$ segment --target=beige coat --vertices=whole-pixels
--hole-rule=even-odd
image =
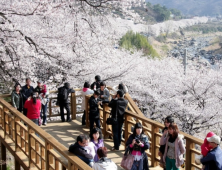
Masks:
[[[185,148],[184,144],[183,139],[184,136],[179,134],[176,140],[175,141],[175,164],[178,169],[184,162],[183,154],[185,153]],[[166,161],[166,157],[167,153],[168,145],[169,136],[166,136],[165,138],[164,134],[161,138],[160,143],[160,145],[166,145],[165,147],[165,151],[163,156],[163,160],[164,162]]]

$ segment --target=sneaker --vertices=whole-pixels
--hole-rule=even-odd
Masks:
[[[116,149],[113,147],[112,146],[111,151],[116,151],[120,149]]]
[[[65,120],[63,120],[60,122],[65,122]]]
[[[68,119],[67,122],[71,122],[72,120],[73,119]]]
[[[41,124],[46,126],[48,124],[46,123]]]

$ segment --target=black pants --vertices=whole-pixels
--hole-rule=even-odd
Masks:
[[[118,123],[114,125],[112,125],[113,137],[114,144],[114,148],[117,150],[119,150],[120,145],[121,143],[122,137],[122,133],[123,121],[118,121]]]
[[[90,132],[91,132],[94,126],[94,121],[96,123],[96,127],[100,128],[100,119],[98,118],[91,118],[89,119],[90,121]]]
[[[82,118],[82,125],[86,125],[86,121],[85,110],[84,111]]]
[[[27,109],[25,108],[23,108],[23,113],[26,117],[27,115]]]
[[[65,121],[64,114],[64,107],[66,109],[67,113],[67,122],[70,118],[70,112],[69,103],[60,103],[60,108],[61,120],[64,121]]]

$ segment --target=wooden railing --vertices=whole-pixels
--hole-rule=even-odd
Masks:
[[[34,166],[38,169],[59,169],[59,165],[63,169],[91,169],[83,162],[75,156],[69,153],[67,148],[62,145],[50,135],[37,126],[14,108],[8,103],[2,99],[0,99],[0,125],[2,130],[1,135],[2,140],[10,143],[15,143],[15,156],[20,157],[26,157],[28,163],[25,164],[25,160],[18,164],[28,167]],[[159,146],[159,142],[162,135],[161,132],[164,127],[162,124],[149,119],[144,116],[128,93],[124,96],[129,102],[125,114],[125,120],[123,130],[123,143],[126,142],[130,134],[132,134],[132,128],[136,122],[141,122],[143,125],[143,129],[145,133],[149,138],[150,148],[147,152],[151,166],[153,167],[158,166],[160,159],[158,155]],[[197,148],[203,143],[203,141],[180,131],[184,136],[186,146],[185,161],[185,169],[190,170],[201,169],[201,167],[195,164],[195,156],[201,154]],[[110,114],[110,109],[107,104],[104,104],[100,111],[101,128],[105,138],[112,137],[112,130],[111,126],[106,124],[106,120]],[[72,119],[76,119],[76,115],[83,112],[77,112],[77,105],[81,104],[78,100],[81,96],[74,93],[70,95],[71,101],[71,109]],[[54,96],[50,97],[49,106],[49,113],[48,117],[61,116],[58,114],[53,114],[53,109],[58,107],[52,104],[56,97]],[[89,121],[88,114],[86,114],[86,126],[89,127]],[[85,112],[89,114],[89,108],[86,104]],[[91,96],[86,96],[85,101],[87,104],[90,97]],[[51,91],[50,95],[56,94],[58,91]],[[36,136],[35,133],[39,134],[40,138]],[[74,89],[78,92],[81,89]],[[22,121],[27,125],[25,126],[21,121]],[[7,95],[2,96],[7,98]],[[109,88],[110,92],[111,88]]]
[[[1,152],[2,158],[5,159],[6,157],[6,151],[5,146],[15,158],[15,170],[19,170],[21,165],[25,170],[33,169],[45,170],[66,170],[64,169],[73,170],[93,170],[76,156],[68,152],[68,148],[59,143],[55,138],[47,133],[41,128],[35,124],[2,98],[0,98],[0,130]],[[3,165],[2,169],[6,169],[6,165]]]
[[[75,88],[77,89],[73,89],[77,92],[75,93],[71,93],[69,97],[70,97],[71,113],[72,120],[75,120],[77,114],[81,114],[84,112],[82,111],[78,111],[77,108],[78,105],[81,105],[81,102],[78,103],[79,100],[77,100],[82,98],[82,95],[77,93],[80,93],[81,89],[79,88]],[[48,107],[47,112],[48,110],[47,118],[57,117],[61,115],[59,113],[60,111],[59,109],[57,114],[52,111],[56,111],[52,109],[60,108],[58,107],[60,106],[56,106],[57,96],[58,91],[50,91],[49,94],[49,98]],[[11,98],[11,95],[9,94],[1,94],[0,97],[4,99],[7,98],[8,98],[10,102]],[[65,114],[66,116],[66,113]]]
[[[76,119],[76,115],[78,114],[82,114],[84,112],[82,111],[78,111],[77,108],[78,105],[81,105],[80,101],[78,104],[79,99],[78,101],[78,99],[82,97],[82,95],[77,93],[80,93],[81,89],[77,88],[79,89],[73,89],[77,92],[75,93],[71,93],[70,96],[71,113],[72,120],[75,120]],[[59,91],[50,91],[50,94],[48,106],[48,113],[47,117],[51,118],[52,117],[56,117],[61,115],[59,114],[53,114],[53,109],[58,108],[60,107],[55,105],[57,98],[57,92]]]
[[[123,132],[124,135],[122,140],[123,144],[127,141],[128,137],[132,134],[132,130],[131,130],[137,122],[139,122],[143,124],[143,128],[144,132],[149,138],[150,148],[147,152],[149,159],[151,167],[155,167],[159,165],[160,157],[158,156],[158,152],[160,147],[159,143],[162,135],[162,130],[164,127],[164,125],[158,122],[152,120],[145,117],[139,109],[128,93],[124,96],[126,97],[124,98],[128,100],[128,106],[125,112],[125,119],[124,123]],[[200,155],[202,153],[196,148],[200,148],[200,146],[203,142],[203,141],[190,135],[180,132],[183,136],[184,134],[184,139],[186,147],[185,160],[185,168],[186,170],[190,170],[201,169],[201,166],[195,163],[195,159],[196,155]],[[100,108],[100,117],[101,127],[104,137],[105,138],[112,137],[113,135],[111,125],[106,125],[106,121],[110,114],[111,110],[112,109],[108,107],[108,104],[103,104],[103,108]],[[89,123],[88,114],[86,114],[86,126],[89,127]],[[85,100],[87,104],[88,103],[90,96],[86,96]],[[86,105],[86,113],[89,113],[89,106]]]

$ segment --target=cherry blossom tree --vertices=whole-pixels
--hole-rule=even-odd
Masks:
[[[39,79],[52,84],[52,88],[63,83],[65,81],[72,81],[74,86],[78,86],[81,80],[107,69],[112,68],[112,66],[102,65],[98,63],[104,62],[109,63],[106,59],[115,51],[112,46],[115,39],[115,32],[110,28],[110,24],[106,17],[114,10],[121,10],[121,4],[130,3],[126,1],[104,0],[92,1],[88,0],[62,1],[32,1],[24,0],[6,1],[0,1],[1,10],[0,11],[0,34],[1,38],[0,47],[1,54],[0,59],[1,63],[0,70],[1,81],[5,84],[7,90],[11,85],[11,78],[15,78],[20,81],[24,81],[25,77],[30,77],[35,82]],[[126,73],[129,67],[122,68],[121,73],[112,74],[108,74],[109,79],[117,77]]]

